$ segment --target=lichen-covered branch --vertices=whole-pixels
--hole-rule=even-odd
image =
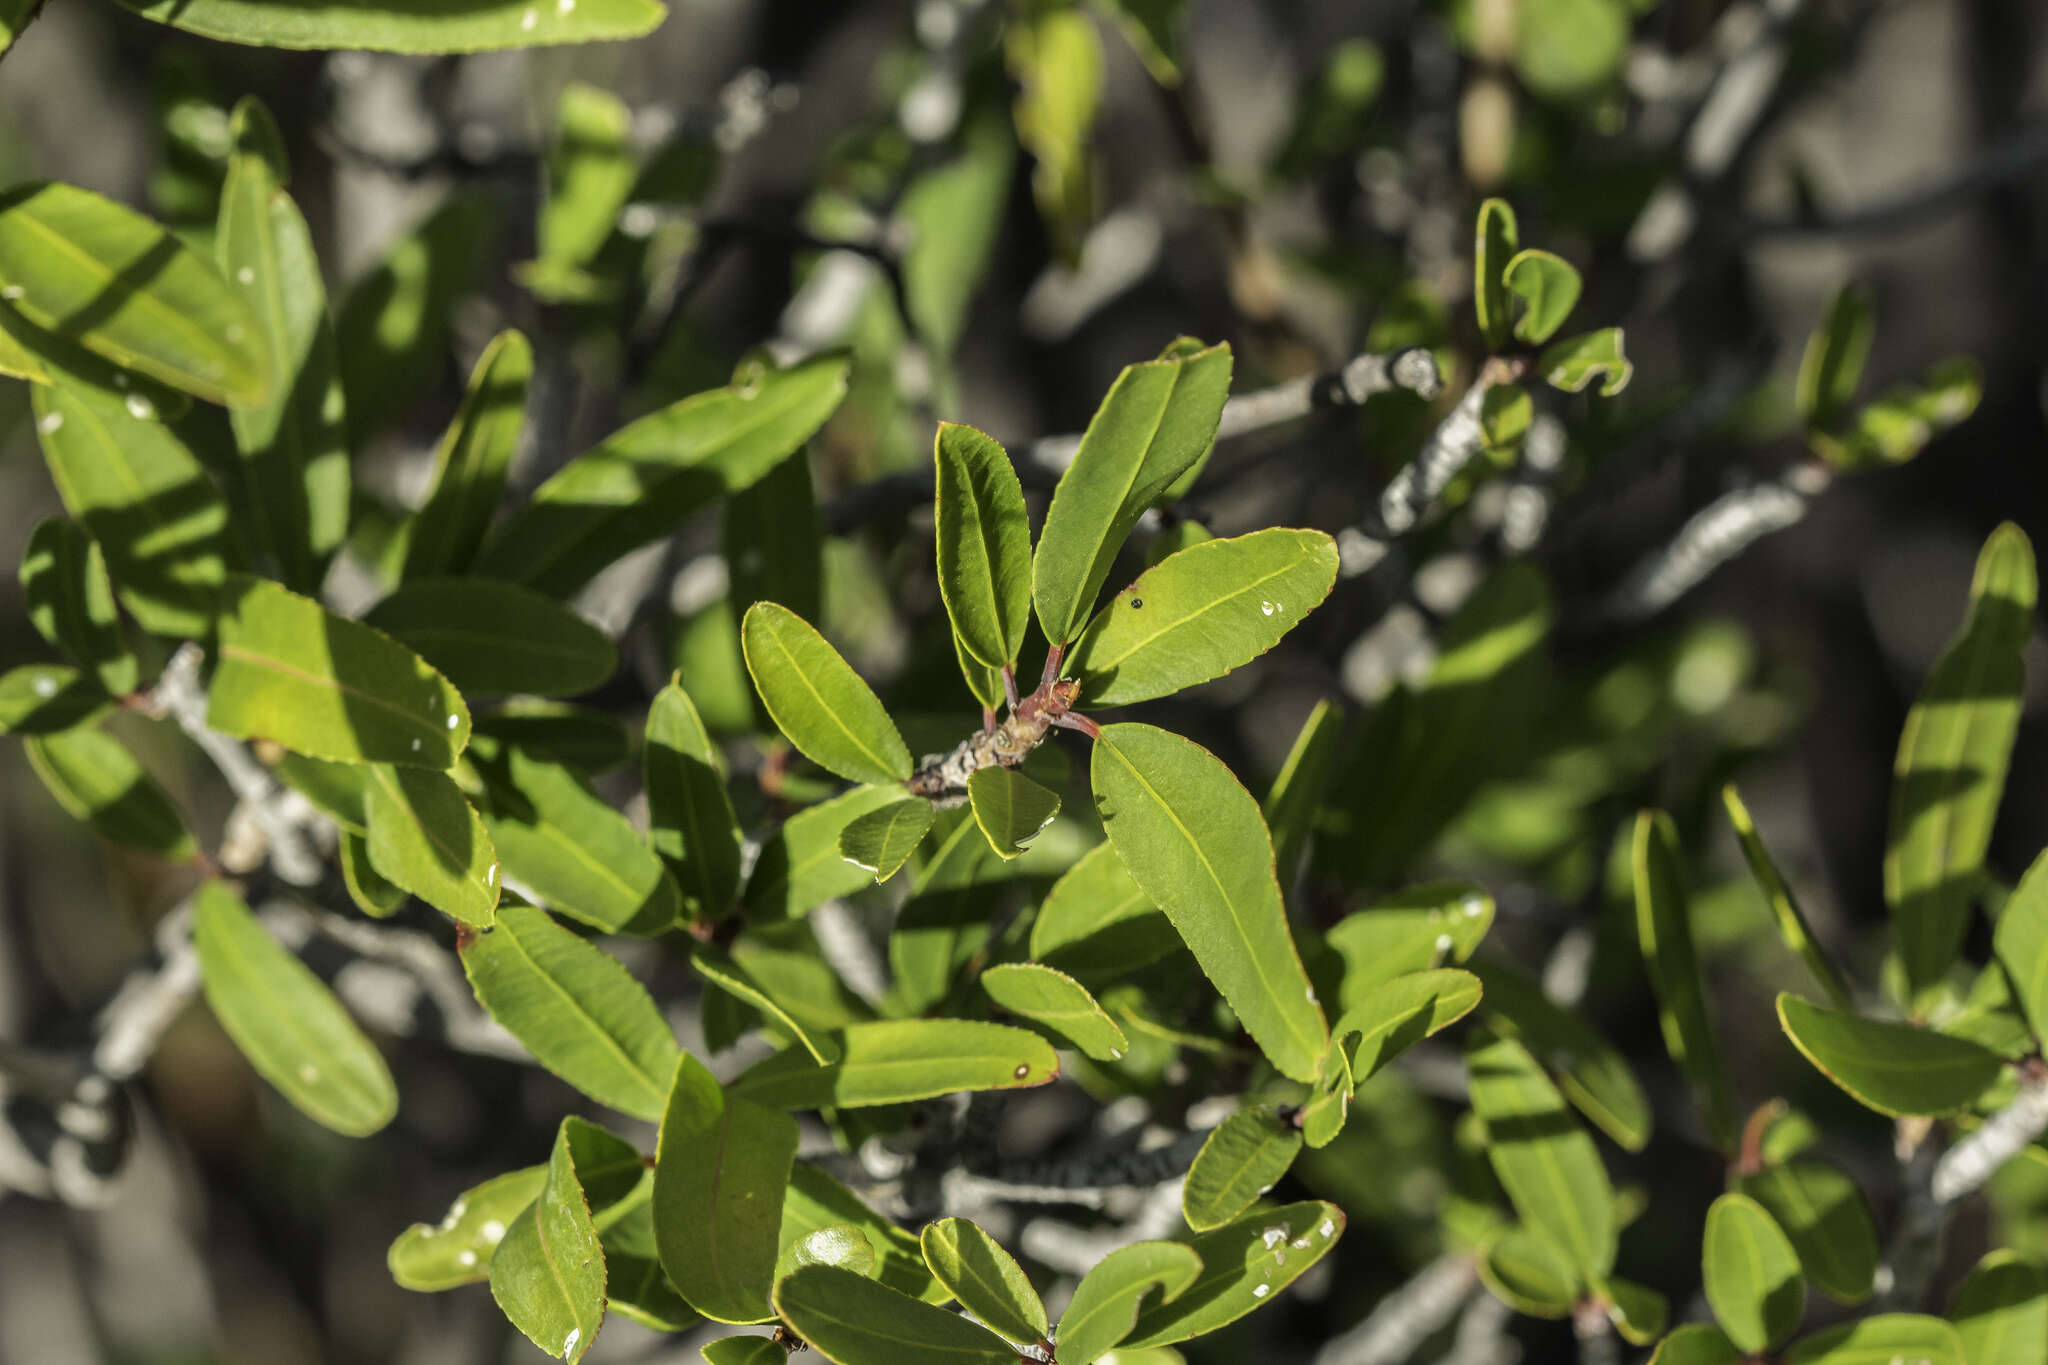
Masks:
[[[1450,1324],[1478,1287],[1478,1277],[1470,1257],[1447,1253],[1426,1265],[1400,1287],[1385,1295],[1361,1323],[1326,1343],[1314,1358],[1314,1365],[1398,1365],[1412,1356],[1427,1340]]]
[[[1657,614],[1766,535],[1788,528],[1804,518],[1814,498],[1827,488],[1832,476],[1825,464],[1805,461],[1777,478],[1729,491],[1692,516],[1668,543],[1641,560],[1604,605],[1603,614],[1616,623],[1634,624]]]

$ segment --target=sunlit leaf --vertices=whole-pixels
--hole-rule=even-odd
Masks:
[[[1060,799],[1055,793],[1010,768],[991,766],[975,771],[967,781],[973,818],[995,853],[1003,859],[1014,859],[1025,851],[1026,845],[1049,825],[1060,810]]]
[[[500,892],[499,858],[485,826],[454,781],[445,774],[416,769],[376,766],[365,770],[364,806],[369,860],[379,875],[458,921],[475,927],[491,924]]]
[[[354,49],[410,53],[450,53],[627,39],[640,36],[658,25],[668,11],[658,0],[430,0],[364,0],[341,7],[279,4],[264,0],[121,0],[122,5],[145,17],[200,35],[228,42],[293,49]],[[562,1355],[558,1345],[549,1353]]]
[[[1791,1242],[1809,1282],[1831,1298],[1844,1303],[1862,1302],[1871,1295],[1879,1254],[1877,1234],[1857,1183],[1839,1169],[1819,1161],[1787,1161],[1738,1179],[1738,1188],[1768,1211]]]
[[[197,849],[175,804],[120,740],[96,729],[79,728],[26,737],[25,752],[34,771],[62,808],[109,841],[149,852],[170,861],[191,858]]]
[[[1024,1088],[1046,1084],[1058,1076],[1058,1059],[1052,1048],[1035,1034],[1019,1028],[976,1021],[924,1018],[852,1024],[835,1035],[840,1057],[822,1066],[800,1050],[789,1050],[760,1062],[733,1080],[732,1094],[783,1109],[842,1108],[901,1103],[954,1092]]]
[[[1156,1290],[1159,1304],[1170,1304],[1198,1279],[1204,1266],[1195,1249],[1179,1242],[1138,1242],[1111,1252],[1083,1276],[1059,1322],[1055,1358],[1062,1365],[1090,1365],[1124,1340],[1132,1331],[1146,1298]]]
[[[1189,1168],[1182,1194],[1182,1210],[1189,1226],[1199,1232],[1217,1228],[1239,1216],[1284,1176],[1303,1146],[1301,1132],[1269,1107],[1239,1109],[1208,1135]]]
[[[774,1286],[774,1307],[784,1321],[833,1365],[1016,1365],[1016,1349],[985,1329],[956,1314],[915,1300],[881,1283],[841,1267],[817,1265],[799,1269]]]
[[[1080,983],[1053,968],[1034,963],[1007,963],[988,968],[980,977],[981,987],[996,1004],[1065,1038],[1094,1061],[1111,1061],[1121,1058],[1129,1043],[1124,1033]]]
[[[923,1253],[932,1274],[981,1322],[1004,1337],[1021,1344],[1035,1344],[1047,1339],[1049,1328],[1045,1308],[1015,1259],[979,1226],[963,1218],[945,1218],[926,1225],[921,1234]]]
[[[437,449],[431,494],[412,522],[402,577],[410,579],[465,571],[475,558],[500,503],[524,423],[524,406],[534,363],[531,345],[520,332],[508,330],[492,339],[477,360],[462,401]]]
[[[558,1132],[542,1187],[531,1205],[512,1220],[490,1264],[491,1294],[512,1324],[545,1352],[572,1362],[579,1360],[597,1336],[605,1311],[606,1261],[571,1149],[572,1118]]]
[[[822,767],[852,781],[874,783],[900,782],[911,776],[911,758],[899,731],[875,694],[815,628],[779,604],[763,602],[749,608],[741,629],[749,673],[772,719],[797,748]]]
[[[1574,1122],[1560,1095],[1522,1043],[1482,1031],[1473,1033],[1467,1051],[1471,1105],[1486,1125],[1487,1156],[1522,1221],[1552,1240],[1585,1279],[1605,1278],[1614,1265],[1616,1234],[1613,1190],[1590,1137]]]
[[[934,814],[931,802],[922,798],[905,798],[853,819],[839,834],[839,850],[845,860],[872,873],[877,883],[887,881],[910,858],[931,828]]]
[[[1732,1151],[1736,1138],[1736,1122],[1705,1002],[1705,988],[1693,944],[1675,827],[1664,812],[1644,811],[1637,816],[1632,843],[1632,868],[1638,936],[1645,964],[1658,997],[1660,1022],[1668,1050],[1702,1096],[1709,1135],[1725,1151]]]
[[[731,908],[738,889],[741,869],[741,832],[726,789],[720,756],[678,674],[658,693],[648,713],[642,758],[649,817],[649,840],[681,890],[684,917],[692,923],[717,918]]]
[[[1782,1028],[1801,1053],[1823,1074],[1866,1106],[1891,1116],[1956,1113],[1973,1102],[1999,1076],[2004,1064],[1996,1054],[1973,1042],[1907,1024],[1864,1018],[1827,1009],[1782,992],[1776,1003]]]
[[[1015,664],[1030,617],[1032,558],[1029,528],[1020,481],[1002,445],[976,429],[956,423],[940,423],[935,443],[937,568],[941,594],[961,647],[990,669]]]
[[[439,1225],[413,1224],[393,1242],[387,1253],[387,1266],[398,1285],[415,1291],[438,1291],[487,1280],[491,1261],[511,1222],[536,1199],[546,1180],[548,1167],[534,1166],[511,1171],[492,1178],[458,1196]]]
[[[1715,1200],[1707,1215],[1702,1253],[1703,1287],[1717,1319],[1731,1341],[1747,1353],[1759,1353],[1780,1344],[1797,1326],[1804,1309],[1805,1288],[1800,1261],[1790,1241],[1764,1207],[1742,1194],[1724,1194]]]
[[[560,696],[586,692],[604,683],[617,668],[618,654],[610,639],[598,628],[554,600],[517,585],[478,578],[412,578],[376,605],[362,620],[415,651],[464,693]]]
[[[1188,1244],[1203,1263],[1201,1275],[1174,1299],[1143,1309],[1123,1349],[1172,1344],[1215,1331],[1261,1306],[1316,1264],[1342,1234],[1346,1216],[1334,1205],[1314,1200],[1256,1212],[1246,1218],[1192,1238]]]

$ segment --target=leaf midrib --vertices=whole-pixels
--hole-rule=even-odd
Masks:
[[[527,965],[569,1008],[572,1013],[584,1021],[629,1073],[645,1087],[649,1094],[659,1098],[664,1090],[657,1082],[622,1045],[599,1019],[550,972],[541,965],[532,951],[520,939],[512,921],[501,920],[500,926],[509,942]]]

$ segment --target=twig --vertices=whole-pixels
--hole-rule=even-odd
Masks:
[[[1947,1206],[1982,1187],[1999,1167],[2048,1130],[2048,1074],[2036,1067],[2024,1070],[2017,1099],[1947,1151],[1935,1168],[1929,1189],[1936,1206]]]
[[[1643,559],[1602,607],[1604,618],[1631,625],[1654,616],[1764,536],[1794,525],[1804,517],[1813,501],[1833,480],[1830,469],[1818,461],[1804,461],[1777,478],[1729,491],[1690,518],[1667,544]]]
[[[1180,1228],[1182,1180],[1177,1178],[1154,1188],[1125,1223],[1108,1229],[1083,1228],[1058,1219],[1040,1218],[1025,1223],[1018,1234],[1018,1244],[1027,1254],[1057,1271],[1077,1276],[1084,1275],[1110,1253],[1132,1243],[1166,1237]]]
[[[876,1003],[886,994],[889,984],[888,968],[874,944],[844,901],[835,899],[818,906],[808,918],[822,957],[850,990],[870,1004]]]
[[[1438,1365],[1508,1365],[1520,1356],[1519,1344],[1506,1332],[1514,1311],[1492,1294],[1478,1294],[1473,1297],[1459,1320],[1451,1350]]]
[[[1733,230],[1737,240],[1749,241],[1807,237],[1843,237],[1880,234],[1908,227],[1918,220],[1962,207],[1971,199],[2024,174],[2048,157],[2048,125],[2036,125],[2016,131],[1999,141],[1971,163],[1931,184],[1864,207],[1829,216],[1808,219],[1752,220],[1738,224]]]
[[[1471,1258],[1448,1253],[1429,1263],[1402,1285],[1385,1296],[1361,1323],[1326,1343],[1314,1358],[1313,1365],[1398,1365],[1413,1355],[1427,1340],[1448,1325],[1473,1294],[1479,1283]]]
[[[1619,1341],[1603,1307],[1596,1302],[1586,1301],[1575,1307],[1572,1317],[1574,1332],[1577,1339],[1579,1365],[1619,1365],[1620,1357]]]

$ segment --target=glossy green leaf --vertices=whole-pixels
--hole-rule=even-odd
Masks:
[[[138,686],[138,667],[122,631],[104,555],[96,541],[76,522],[58,517],[40,523],[31,535],[20,568],[20,582],[29,620],[47,641],[92,674],[108,695],[127,696]]]
[[[228,567],[228,506],[190,448],[143,397],[100,386],[79,372],[58,372],[53,385],[38,385],[30,392],[38,440],[63,505],[101,547],[120,599],[146,631],[194,639],[209,632]]]
[[[0,285],[10,306],[29,322],[119,365],[211,402],[251,405],[264,402],[279,381],[258,319],[212,265],[161,226],[96,193],[62,182],[25,182],[0,195]]]
[[[1050,1329],[1043,1304],[1015,1259],[979,1226],[965,1219],[948,1217],[926,1225],[920,1237],[925,1261],[936,1279],[956,1296],[962,1305],[991,1330],[1019,1344],[1034,1344],[1046,1340]]]
[[[808,450],[800,446],[746,487],[728,496],[722,509],[720,539],[728,570],[728,600],[739,603],[773,601],[806,620],[823,619],[824,533]]]
[[[1835,1008],[1847,1010],[1852,1004],[1839,972],[1814,935],[1790,889],[1779,872],[1734,784],[1722,787],[1723,802],[1747,862],[1765,898],[1783,940],[1794,952],[1798,953]]]
[[[1406,1048],[1463,1018],[1481,1001],[1481,981],[1470,972],[1454,969],[1436,969],[1409,973],[1382,984],[1357,1005],[1346,1011],[1331,1028],[1332,1047],[1344,1049],[1355,1083],[1362,1085]]]
[[[903,788],[893,783],[885,786],[861,786],[795,814],[765,840],[741,899],[751,917],[785,918],[803,915],[829,899],[849,895],[874,882],[872,873],[844,860],[838,842],[845,827],[860,816],[903,799]]]
[[[1733,1151],[1737,1125],[1705,1001],[1705,987],[1693,945],[1676,830],[1667,814],[1645,810],[1638,815],[1632,841],[1632,868],[1638,935],[1644,961],[1658,998],[1660,1022],[1667,1048],[1702,1097],[1708,1133],[1724,1152]]]
[[[1631,1281],[1616,1278],[1608,1280],[1600,1288],[1606,1299],[1609,1320],[1623,1339],[1633,1345],[1648,1346],[1664,1333],[1670,1317],[1670,1302],[1658,1291]]]
[[[574,80],[562,87],[555,106],[556,138],[548,157],[549,188],[538,222],[538,246],[542,259],[571,266],[587,263],[605,243],[632,188],[636,170],[630,143],[632,112],[614,93]]]
[[[661,1262],[673,1283],[695,1310],[714,1320],[739,1323],[767,1321],[775,1315],[768,1299],[778,1252],[784,1190],[788,1184],[799,1138],[794,1118],[725,1090],[697,1059],[683,1052],[678,1061],[661,1126],[654,1185],[654,1214]]]
[[[823,356],[780,371],[755,367],[729,387],[703,392],[635,421],[569,462],[535,491],[529,502],[502,525],[486,546],[477,568],[480,573],[519,582],[560,598],[574,592],[602,569],[639,546],[666,535],[695,508],[751,485],[813,434],[837,406],[847,387],[848,362],[840,356]]]
[[[705,979],[768,1016],[819,1063],[826,1063],[836,1058],[836,1042],[812,1020],[809,1025],[784,1003],[790,983],[786,972],[775,982],[780,991],[765,983],[731,954],[713,944],[693,943],[690,950],[692,964]]]
[[[408,53],[453,53],[628,39],[643,35],[660,24],[667,11],[658,0],[550,0],[423,0],[359,0],[342,7],[280,4],[267,0],[120,0],[124,7],[143,16],[204,37],[233,43],[306,50],[351,49]]]
[[[408,579],[463,572],[473,563],[498,508],[523,428],[526,396],[533,369],[532,346],[520,332],[508,330],[493,338],[477,360],[461,403],[437,449],[431,494],[412,522],[403,574]]]
[[[2039,1265],[2008,1250],[1997,1250],[1986,1256],[1959,1289],[1949,1315],[1961,1341],[1964,1365],[2044,1365],[2048,1360],[2048,1276]]]
[[[1913,1365],[1965,1365],[1962,1347],[1956,1328],[1939,1318],[1909,1313],[1880,1314],[1809,1335],[1794,1344],[1780,1357],[1784,1365],[1888,1365],[1897,1360]]]
[[[325,985],[300,960],[278,944],[226,883],[211,880],[198,891],[193,902],[193,937],[207,1001],[221,1025],[257,1072],[298,1109],[324,1126],[350,1136],[365,1136],[386,1126],[397,1112],[396,1086],[380,1054]]]
[[[1107,841],[1095,845],[1060,876],[1043,900],[1031,924],[1030,956],[1081,979],[1120,975],[1182,948],[1178,933],[1137,884]]]
[[[1006,1025],[954,1019],[925,1018],[856,1023],[836,1034],[840,1059],[822,1066],[797,1049],[784,1052],[758,1063],[731,1082],[732,1094],[782,1109],[845,1108],[909,1102],[954,1092],[1026,1088],[1046,1084],[1058,1076],[1058,1059],[1052,1048],[1034,1033]]]
[[[578,1121],[569,1118],[558,1132],[543,1184],[533,1203],[510,1223],[490,1265],[491,1294],[512,1324],[546,1353],[573,1362],[581,1359],[597,1335],[605,1312],[606,1261],[571,1149],[571,1125]]]
[[[230,414],[254,522],[246,529],[288,586],[300,592],[317,593],[327,562],[347,532],[350,478],[342,393],[320,266],[308,226],[285,188],[288,176],[281,134],[262,104],[250,97],[235,106],[231,131],[234,141],[222,190],[214,259],[221,274],[247,305],[276,382],[261,405],[239,407]]]
[[[1005,963],[986,969],[979,980],[983,990],[997,1005],[1062,1036],[1093,1060],[1112,1061],[1121,1058],[1129,1043],[1124,1033],[1080,982],[1056,969],[1035,963]]]
[[[915,851],[931,828],[934,814],[931,802],[922,798],[904,798],[855,818],[842,829],[839,836],[839,851],[845,860],[873,874],[876,882],[885,882],[896,873]]]
[[[807,1265],[833,1265],[871,1278],[877,1264],[876,1253],[865,1232],[858,1226],[849,1223],[829,1225],[815,1230],[784,1246],[778,1256],[773,1277],[777,1281]]]
[[[1138,885],[1164,910],[1204,971],[1276,1068],[1296,1080],[1312,1080],[1328,1039],[1325,1021],[1291,938],[1274,870],[1271,844],[1255,802],[1223,764],[1200,746],[1154,726],[1122,724],[1105,727],[1094,747],[1091,772],[1096,801],[1110,842]]]
[[[1613,1268],[1617,1238],[1613,1191],[1592,1140],[1572,1118],[1561,1096],[1521,1042],[1480,1030],[1472,1035],[1466,1052],[1472,1108],[1486,1124],[1488,1159],[1521,1220],[1556,1244],[1584,1278],[1604,1278]]]
[[[1466,962],[1483,939],[1494,919],[1494,901],[1475,883],[1442,880],[1409,887],[1345,917],[1329,930],[1324,941],[1342,960],[1343,974],[1336,1001],[1337,1012],[1347,1013],[1366,1003],[1382,986],[1396,978],[1446,964]]]
[[[904,781],[912,772],[911,758],[899,731],[876,695],[814,627],[776,603],[755,603],[742,622],[742,641],[749,670],[761,699],[778,727],[806,757],[847,780],[880,784]]]
[[[489,796],[481,817],[507,874],[559,913],[608,932],[659,933],[674,925],[681,908],[680,893],[659,858],[640,838],[626,817],[566,768],[512,748],[498,761],[478,763]]]
[[[1951,357],[1932,366],[1920,381],[1894,384],[1859,409],[1844,429],[1837,431],[1808,430],[1808,445],[1837,469],[1854,472],[1900,464],[1917,456],[1935,436],[1963,422],[1974,413],[1983,395],[1983,373],[1975,361],[1967,357]]]
[[[1036,161],[1032,185],[1039,209],[1063,257],[1076,257],[1080,236],[1094,212],[1093,170],[1089,154],[1089,137],[1103,95],[1104,55],[1095,19],[1081,10],[1054,7],[1031,11],[1004,27],[1004,60],[1019,90],[1013,113],[1017,137]]]
[[[1198,1280],[1204,1267],[1199,1254],[1191,1246],[1176,1242],[1138,1242],[1112,1251],[1083,1276],[1058,1324],[1055,1360],[1061,1365],[1091,1365],[1117,1346],[1131,1333],[1148,1295],[1158,1290],[1157,1304],[1169,1305]]]
[[[936,482],[935,520],[939,587],[955,632],[964,650],[991,669],[1016,663],[1030,617],[1032,548],[1021,484],[1008,454],[999,443],[971,426],[941,422],[935,442]]]
[[[1807,343],[1798,373],[1794,403],[1801,420],[1809,427],[1830,428],[1840,424],[1861,382],[1875,330],[1869,293],[1851,282],[1838,290],[1821,322]]]
[[[412,578],[376,605],[363,620],[416,652],[464,693],[560,696],[586,692],[603,684],[617,668],[618,652],[606,634],[567,607],[526,587],[479,578]]]
[[[1570,315],[1581,294],[1580,272],[1555,254],[1537,249],[1523,249],[1506,262],[1502,282],[1506,291],[1520,301],[1512,327],[1514,338],[1528,345],[1539,346],[1547,342]]]
[[[500,906],[494,928],[461,939],[462,964],[480,1004],[546,1067],[601,1104],[650,1121],[661,1117],[679,1052],[671,1031],[645,989],[612,957],[554,922],[544,911],[528,906]]]
[[[1518,384],[1502,382],[1491,385],[1483,393],[1479,414],[1482,444],[1487,451],[1503,453],[1505,459],[1513,457],[1534,419],[1534,403],[1527,390]]]
[[[705,1343],[700,1349],[706,1365],[785,1365],[789,1355],[782,1345],[768,1335],[726,1337]]]
[[[774,1308],[786,1323],[827,1360],[837,1365],[1015,1365],[1017,1351],[994,1335],[957,1314],[921,1302],[846,1268],[819,1265],[802,1268],[774,1285]]]
[[[1708,1211],[1701,1255],[1705,1293],[1727,1337],[1745,1352],[1758,1353],[1781,1344],[1797,1326],[1805,1306],[1805,1288],[1800,1261],[1791,1243],[1765,1208],[1745,1195],[1732,1193],[1718,1197]]]
[[[1997,919],[1994,941],[1996,955],[2009,976],[2013,992],[2036,1038],[2048,1034],[2048,853],[2036,858],[2015,888]]]
[[[741,832],[725,785],[722,760],[678,674],[657,695],[648,713],[642,756],[649,821],[649,841],[668,868],[681,893],[684,919],[693,923],[718,918],[730,910],[738,890],[741,867]]]
[[[1788,1161],[1739,1178],[1737,1188],[1764,1208],[1790,1240],[1807,1278],[1818,1290],[1841,1303],[1858,1303],[1871,1296],[1879,1254],[1877,1235],[1868,1209],[1855,1182],[1839,1169],[1819,1161]]]
[[[1553,343],[1544,349],[1537,361],[1537,370],[1553,388],[1574,393],[1585,391],[1596,379],[1600,381],[1599,394],[1610,398],[1625,389],[1632,376],[1633,364],[1625,355],[1623,330],[1616,326],[1581,334]]]
[[[1284,888],[1292,885],[1336,757],[1344,725],[1344,713],[1326,698],[1318,701],[1305,720],[1260,807],[1274,844],[1277,871]]]
[[[1476,1265],[1486,1289],[1518,1312],[1538,1318],[1560,1319],[1569,1315],[1581,1292],[1582,1276],[1548,1239],[1523,1226],[1504,1227],[1486,1243]]]
[[[1651,1357],[1651,1365],[1738,1365],[1746,1357],[1717,1326],[1704,1323],[1693,1323],[1679,1327],[1663,1340]]]
[[[120,740],[95,729],[79,728],[25,737],[25,751],[31,766],[56,801],[73,817],[90,825],[102,838],[174,861],[192,858],[198,850],[175,804]]]
[[[943,360],[954,353],[1004,224],[1018,148],[1006,112],[994,98],[981,108],[971,105],[963,118],[956,156],[912,178],[896,206],[895,218],[915,233],[901,263],[907,312],[933,354]]]
[[[1217,1330],[1265,1304],[1316,1263],[1334,1244],[1345,1226],[1345,1215],[1333,1204],[1314,1200],[1256,1212],[1244,1219],[1192,1238],[1189,1244],[1203,1263],[1200,1277],[1172,1301],[1146,1307],[1122,1347],[1128,1349],[1173,1344]]]
[[[1160,697],[1225,675],[1266,652],[1322,602],[1335,583],[1338,561],[1335,542],[1324,532],[1273,528],[1230,539],[1211,539],[1192,546],[1152,567],[1101,609],[1082,634],[1064,668],[1080,680],[1083,704],[1112,707]]]
[[[1510,1029],[1555,1075],[1561,1092],[1584,1117],[1626,1150],[1639,1151],[1648,1143],[1652,1121],[1648,1100],[1628,1063],[1613,1045],[1576,1015],[1548,1000],[1537,982],[1505,964],[1476,956],[1466,966],[1481,979],[1487,1011]]]
[[[1126,367],[1089,424],[1073,460],[1054,491],[1033,562],[1032,593],[1037,616],[1047,638],[1056,643],[1070,642],[1086,621],[1117,554],[1139,517],[1161,492],[1207,452],[1214,439],[1230,380],[1232,357],[1226,344],[1196,354]]]
[[[437,1225],[413,1224],[393,1242],[387,1253],[387,1266],[397,1284],[409,1290],[433,1292],[488,1280],[490,1264],[511,1223],[537,1199],[548,1174],[547,1166],[532,1166],[498,1175],[464,1192],[451,1206],[446,1217]]]
[[[780,1242],[784,1249],[814,1232],[830,1226],[853,1226],[864,1234],[876,1258],[873,1278],[899,1292],[928,1303],[943,1304],[951,1294],[935,1281],[923,1259],[921,1243],[917,1235],[876,1213],[844,1186],[816,1167],[799,1162],[794,1168],[784,1195]]]
[[[977,770],[969,777],[968,790],[973,817],[994,852],[1003,859],[1014,859],[1027,850],[1026,845],[1049,825],[1061,809],[1058,795],[1012,769],[993,765]]]
[[[477,282],[489,258],[486,248],[499,209],[480,188],[454,192],[389,249],[383,260],[358,279],[343,301],[335,323],[349,427],[354,444],[360,446],[406,408],[447,367],[454,306]]]
[[[1285,1175],[1302,1148],[1302,1133],[1269,1107],[1239,1109],[1209,1134],[1189,1168],[1182,1194],[1182,1210],[1189,1227],[1199,1232],[1215,1229],[1240,1216]]]
[[[1934,668],[1905,722],[1895,763],[1884,879],[1908,993],[1916,1000],[1943,977],[1961,946],[2017,730],[2024,676],[2021,652],[2031,630],[2036,593],[2035,563],[2028,538],[2015,526],[2006,522],[1988,537],[1975,569],[1968,617]]]
[[[70,730],[93,721],[112,704],[106,692],[74,668],[60,665],[40,664],[20,666],[0,675],[0,734],[41,735]]]
[[[2004,1065],[1998,1055],[1973,1042],[1907,1024],[1869,1019],[1830,1010],[1783,992],[1776,1001],[1781,1026],[1796,1047],[1823,1074],[1866,1106],[1891,1116],[1948,1114],[1966,1108],[1997,1079]]]
[[[317,602],[270,582],[245,577],[236,579],[220,624],[219,661],[209,685],[208,723],[214,729],[239,738],[272,740],[292,750],[332,760],[444,769],[452,765],[468,741],[471,721],[466,703],[446,679],[413,652],[376,629],[329,612]]]
[[[351,900],[363,913],[374,918],[388,918],[404,905],[409,896],[406,892],[377,873],[370,860],[366,839],[360,832],[342,829],[335,859],[340,865],[346,889]]]
[[[681,1298],[659,1262],[652,1208],[652,1178],[650,1172],[622,1213],[616,1210],[598,1221],[607,1267],[607,1297],[609,1309],[657,1332],[676,1332],[700,1325],[704,1319]],[[638,1152],[633,1153],[638,1167]]]
[[[366,832],[368,825],[366,806],[369,768],[360,765],[339,763],[288,753],[278,755],[272,767],[275,774],[343,828],[356,833]]]
[[[1633,10],[1627,0],[1532,0],[1518,7],[1514,29],[1513,64],[1520,81],[1534,94],[1545,100],[1582,103],[1594,100],[1615,81],[1627,53]]]
[[[520,749],[535,757],[560,764],[587,775],[603,774],[626,765],[634,746],[623,721],[611,713],[577,705],[529,698],[516,698],[494,711],[473,718],[473,738],[495,740],[502,746]]]
[[[1505,345],[1510,335],[1510,299],[1503,275],[1519,244],[1517,220],[1512,207],[1504,200],[1492,197],[1481,204],[1477,221],[1474,262],[1475,267],[1474,306],[1482,336],[1489,350],[1497,352]]]
[[[479,927],[492,923],[500,889],[499,857],[485,826],[453,780],[443,773],[379,766],[365,769],[364,807],[370,863],[380,876],[464,924]]]

